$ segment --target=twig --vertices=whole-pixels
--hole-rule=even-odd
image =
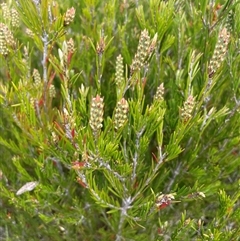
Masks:
[[[139,152],[138,154],[140,145],[140,139],[142,135],[145,130],[146,126],[144,126],[137,134],[137,136],[135,146],[135,151],[133,159],[133,169],[131,177],[132,184],[133,183],[136,177],[136,171],[138,162]]]
[[[118,233],[117,233],[115,241],[119,241],[123,240],[122,235],[122,231],[125,219],[127,215],[127,210],[129,209],[132,202],[132,198],[130,197],[123,199],[122,204],[121,212],[120,216],[120,220],[118,226]]]
[[[133,202],[139,195],[141,195],[143,189],[144,189],[148,186],[155,176],[157,172],[159,169],[159,168],[162,164],[163,163],[166,156],[166,153],[162,154],[162,149],[161,147],[157,148],[159,149],[159,159],[156,166],[155,167],[152,173],[147,179],[141,188],[134,196],[132,199]]]
[[[48,82],[47,75],[47,57],[48,43],[49,45],[48,39],[48,35],[44,30],[42,39],[43,45],[43,57],[42,61],[43,71],[43,76],[44,88],[43,92],[44,102],[44,107],[46,111],[46,102],[47,86]]]
[[[117,172],[113,170],[107,161],[103,160],[100,158],[98,158],[97,161],[98,161],[100,165],[98,166],[100,167],[102,166],[106,168],[106,170],[107,170],[111,173],[123,183],[124,183],[126,179],[123,177]]]
[[[177,167],[174,171],[173,175],[170,181],[166,190],[167,193],[170,192],[170,191],[175,180],[178,175],[179,175],[181,167],[182,166],[180,162]]]

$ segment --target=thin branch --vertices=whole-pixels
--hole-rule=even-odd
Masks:
[[[143,185],[139,190],[134,196],[132,199],[133,202],[140,194],[141,196],[142,190],[143,190],[149,185],[154,178],[160,167],[163,163],[166,156],[166,153],[162,154],[162,148],[160,147],[158,148],[159,152],[159,158],[156,166],[155,167],[153,171],[147,179]]]
[[[166,191],[167,193],[171,191],[172,185],[173,185],[175,181],[177,176],[180,174],[180,170],[182,165],[180,162],[175,170],[174,169],[173,176],[172,175],[171,179],[167,187]]]
[[[130,206],[132,202],[132,198],[131,197],[127,197],[129,198],[124,199],[123,198],[121,211],[120,218],[118,226],[118,233],[117,233],[115,241],[119,241],[123,240],[122,236],[122,232],[124,223],[125,220],[127,215],[127,210],[132,206]]]
[[[121,208],[113,205],[105,201],[96,193],[94,189],[90,189],[88,185],[88,189],[89,189],[91,193],[97,201],[105,206],[107,206],[109,208],[117,210],[121,210]]]
[[[44,30],[42,39],[43,45],[43,57],[42,62],[43,70],[43,74],[44,90],[43,89],[44,105],[46,111],[46,100],[47,86],[48,82],[47,75],[47,59],[48,43],[49,45],[48,39],[48,35]]]
[[[142,137],[144,130],[145,132],[146,126],[144,126],[137,134],[137,136],[135,144],[135,151],[133,159],[133,169],[131,177],[132,184],[133,183],[136,177],[136,171],[138,163],[139,154],[140,142],[140,138]]]
[[[113,170],[109,164],[109,162],[104,160],[100,158],[97,159],[97,160],[99,163],[100,164],[99,167],[103,166],[105,168],[123,183],[126,181],[126,178],[122,177],[119,173]]]

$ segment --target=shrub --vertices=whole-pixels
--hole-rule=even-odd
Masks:
[[[1,61],[0,82],[1,138],[0,187],[1,193],[0,228],[1,240],[205,240],[239,240],[240,234],[239,188],[240,136],[239,63],[240,7],[237,0],[219,1],[170,1],[154,0],[130,1],[122,0],[110,1],[84,0],[80,1],[26,0],[2,2],[0,24],[0,51]]]

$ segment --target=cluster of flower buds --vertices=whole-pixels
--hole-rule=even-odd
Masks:
[[[67,50],[69,54],[72,53],[74,53],[75,49],[74,46],[74,42],[72,38],[70,38],[67,42]]]
[[[208,70],[209,78],[212,78],[220,66],[223,61],[224,61],[230,39],[230,35],[226,27],[225,27],[221,29],[219,33],[217,44],[216,44],[214,52],[209,64]]]
[[[9,29],[4,23],[0,23],[0,54],[5,55],[7,55],[9,52],[9,47],[11,48],[15,48],[16,44],[12,33]]]
[[[19,27],[19,17],[18,13],[16,9],[12,8],[11,11],[11,23],[12,27]]]
[[[187,122],[192,116],[192,112],[195,105],[195,101],[193,97],[193,96],[190,95],[186,101],[185,100],[183,108],[181,108],[181,119],[185,122]]]
[[[158,37],[157,33],[156,33],[153,38],[148,49],[148,55],[151,55],[155,49],[157,42],[157,37]]]
[[[19,15],[16,9],[12,8],[10,9],[7,5],[6,3],[2,3],[1,6],[3,18],[4,18],[5,22],[11,24],[12,27],[18,27],[19,25]]]
[[[103,125],[102,123],[103,121],[104,107],[103,98],[101,98],[98,94],[96,97],[92,99],[90,114],[90,119],[89,123],[92,130],[94,134],[97,134],[101,129]]]
[[[117,57],[116,66],[115,81],[117,86],[121,86],[121,85],[124,81],[123,73],[124,73],[123,59],[121,55],[120,55]]]
[[[52,83],[49,88],[49,94],[50,98],[52,98],[56,97],[56,90],[54,85]]]
[[[147,56],[148,56],[148,54],[150,43],[150,37],[148,32],[146,29],[141,32],[141,33],[137,50],[137,53],[136,53],[131,66],[131,74],[132,74],[136,71],[137,71],[143,67]]]
[[[114,128],[117,130],[121,128],[125,123],[127,120],[127,115],[129,108],[128,102],[123,98],[117,103],[117,104],[114,117]]]
[[[40,74],[38,70],[36,69],[34,69],[33,72],[34,85],[37,87],[39,87],[41,84],[42,83]]]
[[[34,37],[34,35],[33,31],[27,28],[26,29],[25,31],[28,36],[32,38]]]
[[[9,20],[11,17],[10,9],[9,8],[6,3],[2,3],[1,6],[2,11],[2,15],[5,20]]]
[[[68,9],[65,15],[64,20],[64,26],[68,26],[69,25],[73,22],[75,15],[75,8],[71,7],[73,8]]]
[[[69,64],[71,62],[72,56],[75,51],[74,44],[74,42],[72,38],[70,38],[67,42],[67,64]]]
[[[158,86],[156,93],[154,97],[154,100],[158,101],[162,101],[164,98],[164,92],[165,88],[164,90],[164,84],[163,83],[159,85],[161,86]]]
[[[234,15],[234,14],[233,10],[230,10],[227,16],[226,20],[225,25],[228,31],[228,32],[232,32],[233,30]]]
[[[155,49],[157,42],[157,35],[156,33],[151,41],[150,38],[148,31],[146,29],[141,32],[141,33],[137,50],[137,53],[136,53],[131,65],[130,70],[131,75],[136,71],[140,70],[144,65],[147,65],[147,60],[148,62],[149,58]]]
[[[5,55],[9,54],[8,53],[7,40],[6,42],[4,31],[4,26],[1,22],[0,27],[0,54]]]

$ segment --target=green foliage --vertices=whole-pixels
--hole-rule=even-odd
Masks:
[[[25,0],[12,0],[2,4],[0,18],[0,150],[1,154],[0,169],[0,240],[71,240],[210,240],[221,241],[240,240],[240,188],[239,172],[240,158],[239,65],[240,5],[238,0],[214,1],[173,1],[151,0],[133,1],[117,0],[111,1],[85,0],[81,1]]]

